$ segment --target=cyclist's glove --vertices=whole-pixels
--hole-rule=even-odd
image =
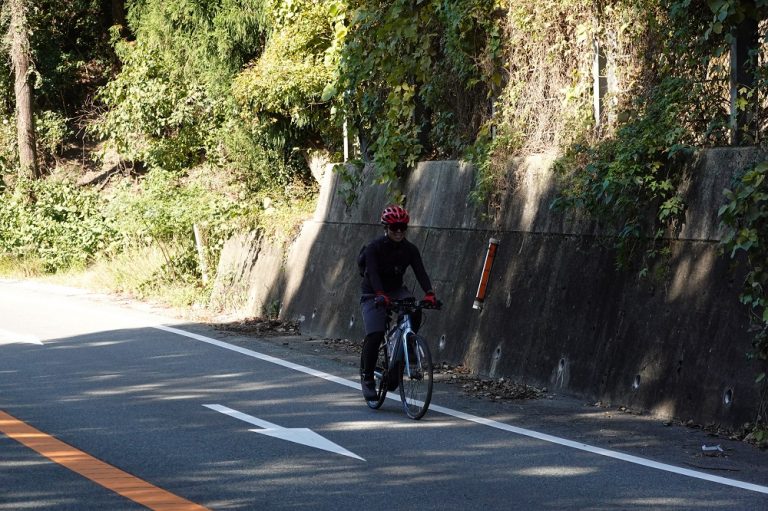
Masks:
[[[427,303],[430,307],[436,307],[438,302],[436,298],[436,297],[435,293],[430,291],[424,296],[423,302]]]
[[[390,298],[382,291],[377,291],[374,300],[377,307],[388,307],[390,304]]]

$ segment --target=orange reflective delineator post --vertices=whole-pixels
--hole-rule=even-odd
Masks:
[[[499,240],[495,238],[490,238],[481,276],[480,283],[478,288],[473,306],[474,309],[482,310],[487,290],[487,287],[491,271],[499,243]]]

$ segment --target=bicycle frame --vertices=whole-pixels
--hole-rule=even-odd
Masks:
[[[407,340],[409,335],[417,335],[413,329],[411,323],[411,318],[409,313],[405,313],[398,316],[397,324],[389,333],[386,341],[388,345],[389,355],[388,367],[391,372],[395,367],[396,363],[402,359],[406,361],[410,360],[409,353],[409,349]],[[411,378],[411,371],[410,364],[404,364],[406,373]],[[421,356],[416,349],[416,361],[421,362]],[[402,352],[399,346],[403,347]],[[392,339],[396,334],[396,339]]]

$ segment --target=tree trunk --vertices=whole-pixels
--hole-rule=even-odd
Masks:
[[[126,27],[125,3],[124,0],[112,0],[111,4],[112,8],[112,15],[113,23],[120,26]]]
[[[32,88],[29,78],[30,58],[28,34],[26,19],[26,0],[10,0],[8,6],[10,10],[10,28],[7,36],[10,48],[12,66],[15,78],[15,93],[16,107],[18,148],[20,168],[20,175],[35,179],[40,177],[36,156],[36,137],[33,113]]]
[[[125,8],[125,0],[111,0],[110,7],[108,15],[111,20],[108,26],[118,26],[120,36],[124,38],[128,36],[128,31]]]

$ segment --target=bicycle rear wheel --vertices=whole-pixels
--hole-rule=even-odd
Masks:
[[[400,395],[405,413],[411,418],[415,420],[422,418],[427,411],[431,400],[433,385],[433,370],[431,354],[426,341],[418,335],[411,335],[408,340],[408,360],[404,362],[406,366],[400,375]]]
[[[387,363],[387,356],[386,343],[382,343],[379,349],[375,370],[374,368],[374,378],[376,385],[377,400],[365,400],[368,406],[373,409],[377,409],[381,407],[386,397],[387,391],[387,382],[388,378]],[[361,382],[362,380],[362,372],[361,374]]]

